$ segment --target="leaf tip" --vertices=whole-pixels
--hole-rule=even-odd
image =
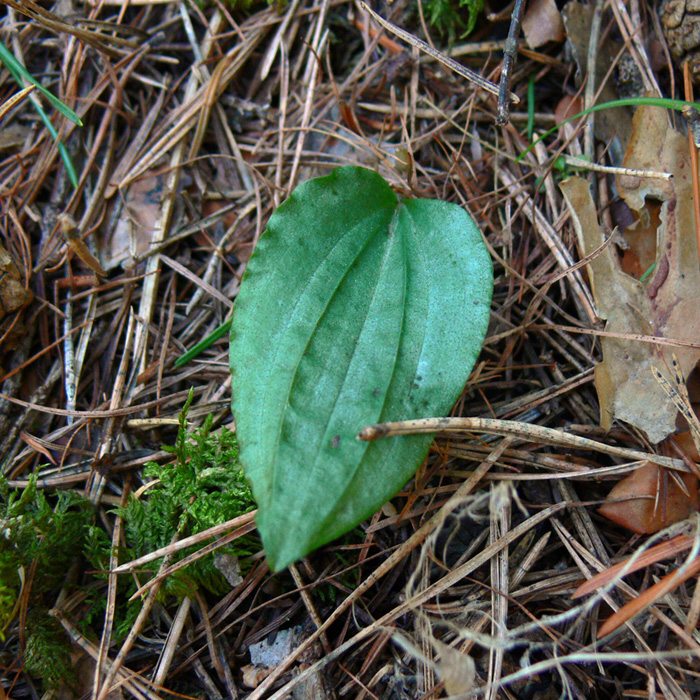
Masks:
[[[272,549],[265,546],[265,553],[268,565],[272,573],[279,573],[303,557],[305,553],[300,551],[296,548],[285,547]]]

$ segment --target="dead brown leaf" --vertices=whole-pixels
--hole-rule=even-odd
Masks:
[[[661,202],[658,229],[652,232],[649,226],[643,228],[644,235],[656,235],[655,271],[643,283],[625,273],[613,247],[609,247],[589,264],[598,315],[607,321],[606,330],[616,333],[650,335],[694,343],[700,342],[700,317],[697,313],[697,300],[700,294],[700,275],[694,229],[688,141],[668,126],[665,110],[642,106],[635,115],[635,130],[623,162],[629,168],[663,170],[674,175],[670,181],[624,176],[618,178],[618,190],[628,205],[643,220],[651,217],[645,200]],[[652,442],[657,443],[676,430],[677,410],[652,376],[652,364],[664,371],[672,365],[671,348],[617,338],[602,338],[603,362],[596,367],[596,383],[601,409],[601,425],[609,429],[614,419],[623,420],[645,431]],[[562,190],[571,211],[583,254],[589,255],[605,241],[590,192],[588,182],[579,178],[571,178],[562,184]],[[700,358],[700,350],[679,346],[675,350],[684,376],[688,375]]]
[[[165,176],[154,169],[128,185],[123,197],[114,199],[110,206],[109,213],[110,225],[97,234],[96,241],[103,266],[107,271],[121,265],[126,266],[133,264],[133,256],[140,257],[149,249],[165,192]]]
[[[522,28],[525,39],[530,48],[534,49],[544,45],[549,41],[560,42],[564,40],[565,36],[563,20],[554,0],[534,0],[528,7],[522,22]]]
[[[0,358],[4,359],[5,355],[15,349],[26,332],[21,310],[33,300],[33,294],[25,285],[24,279],[19,267],[12,256],[4,247],[0,244]],[[0,378],[4,377],[5,372],[4,368],[0,366]]]
[[[566,30],[567,42],[577,66],[576,82],[579,86],[587,74],[587,61],[593,16],[595,10],[594,6],[572,1],[566,4],[562,12],[562,16]],[[624,150],[632,130],[629,107],[618,107],[618,108],[602,110],[596,114],[595,125],[595,136],[602,141],[608,142],[617,135]],[[600,86],[596,104],[600,104],[618,99],[619,95],[610,80],[604,81],[608,71],[619,49],[607,34],[601,39],[596,56],[595,86]]]
[[[15,261],[8,251],[0,244],[0,319],[9,314],[16,312],[24,306],[31,302],[33,295],[22,283],[22,275]]]
[[[612,521],[638,534],[651,534],[657,532],[671,524],[683,520],[698,508],[698,480],[694,475],[687,473],[678,473],[672,476],[667,470],[654,464],[646,463],[613,487],[608,496],[608,501],[600,507],[599,512]],[[682,478],[683,488],[676,480]]]

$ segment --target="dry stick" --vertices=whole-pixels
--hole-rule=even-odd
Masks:
[[[579,555],[587,558],[591,564],[600,570],[604,566],[578,542],[566,534],[564,528],[553,519],[552,523],[558,534],[563,535],[562,542],[585,575],[589,575],[588,569]],[[678,626],[659,610],[652,606],[649,610],[660,622],[672,628],[689,647],[694,648],[698,645],[686,634]],[[652,651],[642,635],[632,626],[629,631],[634,638],[636,645],[651,655]],[[520,628],[521,635],[526,630],[542,626],[543,622],[551,624],[557,619],[562,620],[567,613],[563,613],[552,618],[535,622]],[[639,594],[623,581],[619,581],[617,585],[624,594],[632,599]],[[613,610],[617,610],[618,606],[609,595],[610,591],[606,588],[600,591],[600,596]],[[591,600],[584,606],[584,610],[591,610],[593,605],[597,605],[597,600]],[[512,682],[515,677],[511,676],[505,680]],[[669,695],[669,697],[680,697],[680,695]],[[576,615],[581,614],[573,611]]]
[[[309,615],[316,628],[320,630],[322,626],[322,621],[314,605],[313,601],[295,564],[290,564],[289,570]],[[325,653],[331,653],[331,647],[325,631],[320,634],[320,640]]]
[[[640,170],[615,166],[608,166],[588,161],[578,157],[565,154],[561,154],[567,164],[586,170],[616,175],[618,174],[636,177],[660,179],[667,181],[671,180],[674,176],[670,173],[650,170]]]
[[[550,251],[561,268],[567,270],[573,266],[574,262],[570,252],[561,239],[548,219],[534,203],[530,206],[531,201],[521,189],[512,174],[503,169],[499,169],[498,176],[502,183],[514,193],[514,197],[519,206],[523,206],[523,212],[533,225],[542,240]],[[591,324],[595,323],[597,319],[594,302],[589,288],[584,284],[582,275],[578,272],[573,272],[570,278],[570,283],[574,292]]]
[[[95,215],[104,205],[104,196],[110,175],[114,148],[116,116],[122,106],[123,95],[127,84],[149,50],[149,46],[144,46],[132,56],[127,64],[118,71],[107,64],[104,73],[113,79],[115,84],[97,132],[92,140],[91,148],[82,170],[79,188],[75,190],[64,211],[74,213],[81,206],[87,179],[94,169],[99,158],[100,166],[97,184],[89,188],[93,190],[88,204],[85,208],[78,227],[79,232],[85,231]],[[106,273],[90,265],[94,272],[106,278]],[[106,152],[102,145],[109,129],[108,145]]]
[[[469,561],[447,574],[437,582],[388,613],[339,647],[334,652],[315,663],[312,667],[295,677],[291,681],[269,698],[269,700],[281,700],[288,696],[290,690],[298,684],[358,643],[373,634],[379,629],[391,624],[398,617],[407,613],[452,587],[488,561],[502,549],[555,514],[565,509],[568,504],[561,503],[549,507],[530,517],[497,541],[487,547]],[[264,693],[287,667],[287,661],[291,661],[308,646],[313,636],[286,659],[246,700],[259,700]],[[330,624],[333,617],[325,624]]]
[[[75,410],[76,404],[77,385],[78,381],[75,370],[75,359],[74,346],[72,340],[73,313],[72,292],[68,290],[64,312],[63,327],[64,340],[63,344],[64,358],[64,388],[66,400],[66,406],[67,410]],[[69,425],[73,422],[72,416],[68,416],[66,420]],[[72,274],[68,268],[68,275]]]
[[[533,565],[542,554],[551,536],[551,532],[548,531],[540,538],[528,552],[522,561],[515,569],[511,575],[510,585],[510,589],[516,592],[519,584],[525,575],[529,573]]]
[[[108,576],[108,587],[103,627],[93,680],[93,690],[92,697],[96,697],[99,690],[99,685],[103,667],[108,656],[109,646],[115,617],[118,582],[117,575],[110,572]],[[119,547],[122,533],[123,517],[117,512],[114,525],[110,555],[110,570],[114,568],[118,561]],[[125,509],[130,491],[130,477],[127,477],[127,484],[122,493],[120,507]]]
[[[634,559],[629,558],[611,566],[596,574],[579,586],[572,595],[572,599],[577,599],[597,591],[615,578],[628,575],[657,562],[662,558],[669,558],[690,548],[695,538],[687,534],[680,534],[671,539],[649,548]]]
[[[148,367],[148,348],[149,328],[156,307],[161,268],[161,257],[157,253],[148,257],[146,264],[145,276],[138,313],[139,322],[136,331],[138,340],[135,344],[136,352],[134,359],[134,365],[139,367],[139,372],[143,373]],[[170,169],[165,187],[166,195],[160,208],[159,215],[154,225],[149,245],[158,245],[166,239],[174,212],[180,180],[180,167],[184,158],[184,141],[179,141],[170,157],[169,165]]]
[[[212,664],[217,672],[220,679],[223,679],[226,675],[219,651],[214,636],[209,615],[204,598],[200,591],[195,593],[200,615],[202,619],[201,624],[203,627],[207,646]],[[236,700],[237,693],[230,699]]]
[[[17,93],[3,102],[0,106],[0,119],[4,117],[10,110],[16,107],[28,96],[36,89],[36,85],[30,84],[22,89]]]
[[[498,103],[497,109],[498,111],[496,122],[497,125],[506,125],[509,121],[509,106],[508,101],[512,69],[513,69],[519,48],[518,37],[520,29],[520,21],[524,5],[524,0],[516,0],[511,17],[508,36],[505,43],[503,61],[499,84]]]
[[[135,365],[140,362],[140,372],[144,372],[148,365],[148,346],[149,328],[155,309],[161,269],[161,256],[156,253],[148,257],[146,264],[146,273],[138,312],[139,322],[137,333],[138,341],[136,345]],[[154,225],[150,245],[158,245],[164,241],[170,228],[178,193],[181,173],[180,168],[185,158],[185,138],[176,143],[170,156],[169,167],[165,189],[167,193],[160,208],[159,215]],[[197,75],[192,73],[186,84],[183,105],[189,104],[198,95],[199,83]],[[205,89],[202,101],[206,104],[207,89]],[[213,44],[208,44],[209,49],[213,48]],[[142,357],[137,356],[140,350]],[[206,105],[200,105],[200,109]]]
[[[431,629],[429,619],[422,614],[414,617],[415,634],[419,636],[421,645],[421,653],[416,656],[418,664],[417,672],[419,679],[418,690],[422,698],[435,686],[435,673],[434,648],[429,642]],[[427,588],[430,576],[431,562],[430,557],[421,557],[420,572],[416,589],[419,593]]]
[[[644,85],[646,91],[658,95],[662,94],[653,72],[650,66],[646,49],[642,40],[639,35],[640,26],[634,27],[626,8],[621,0],[611,0],[610,5],[617,22],[618,27],[626,44],[631,41],[630,49],[633,56],[636,60]],[[646,61],[642,61],[643,57]]]
[[[198,114],[197,122],[186,159],[190,161],[194,160],[197,156],[201,148],[211,117],[212,111],[218,103],[218,86],[226,69],[233,59],[230,55],[225,55],[218,63],[211,75],[203,67],[200,71],[199,81],[205,89],[205,96],[204,103]],[[181,3],[180,8],[184,7]],[[189,16],[185,12],[185,16]]]
[[[683,374],[675,352],[672,357],[672,372],[674,376],[675,386],[669,382],[656,367],[652,367],[652,372],[666,394],[671,399],[678,410],[688,423],[693,440],[697,448],[700,444],[700,422],[692,406]],[[695,630],[700,619],[700,580],[697,580],[684,628],[685,632],[689,635]],[[695,150],[695,146],[691,143],[691,151]],[[695,164],[694,171],[697,175],[697,168]]]
[[[700,263],[700,189],[698,163],[698,145],[694,137],[695,135],[694,130],[690,128],[688,133],[691,168],[695,229],[699,261]],[[683,65],[684,71],[685,100],[689,102],[693,102],[693,88],[690,74],[689,63],[687,62]],[[694,121],[696,126],[700,117],[696,108],[688,106],[683,109],[683,113],[689,123],[693,121],[692,116],[692,112],[694,112]]]
[[[697,448],[700,449],[700,421],[697,416],[691,402],[687,387],[686,381],[680,366],[677,356],[674,352],[672,355],[672,371],[674,378],[675,386],[668,381],[654,365],[651,369],[653,375],[663,390],[672,401],[677,409],[686,420],[694,442]]]
[[[696,558],[685,564],[679,569],[669,574],[610,616],[600,628],[597,636],[601,638],[614,631],[624,623],[628,621],[663,596],[672,591],[685,581],[700,573],[700,558]]]
[[[25,411],[19,419],[7,422],[0,420],[0,427],[4,428],[0,434],[6,434],[0,446],[0,453],[2,457],[0,461],[0,472],[8,476],[13,461],[19,448],[17,444],[17,437],[26,425],[30,415],[30,411]],[[33,393],[29,398],[35,406],[44,403],[54,384],[58,382],[62,376],[62,367],[60,361],[55,360],[46,379]],[[5,408],[6,404],[11,403],[13,397],[0,393],[0,408]],[[13,382],[8,382],[6,376],[3,385],[11,391]],[[12,488],[25,488],[25,485],[13,486],[11,479],[7,484]],[[20,346],[20,350],[15,350],[15,354],[24,350],[24,346]],[[66,426],[66,432],[71,431],[71,427]],[[18,372],[19,367],[10,373]],[[26,335],[28,339],[31,334]],[[18,379],[23,376],[19,374]],[[21,366],[27,363],[21,363]]]
[[[167,312],[165,312],[166,304],[164,300],[164,312],[166,315],[166,321],[162,339],[160,351],[157,360],[157,369],[155,382],[157,398],[162,396],[163,378],[165,373],[166,363],[172,339],[172,330],[174,324],[177,300],[177,291],[176,278],[172,277],[167,285],[165,298],[169,297],[167,304]]]
[[[587,57],[587,81],[584,102],[584,109],[589,109],[595,103],[596,75],[596,61],[598,54],[598,47],[603,7],[606,0],[596,0],[594,12],[591,24]],[[584,152],[589,161],[594,162],[594,132],[595,112],[590,112],[587,117],[588,128],[584,134]]]
[[[375,50],[381,39],[384,35],[376,30],[373,34],[370,30],[371,41],[365,48],[362,56],[340,86],[334,84],[333,89],[325,98],[321,97],[316,105],[314,118],[310,127],[318,133],[324,133],[318,126],[336,103],[343,104],[339,96],[350,90],[354,95],[356,88],[357,82],[364,72],[367,59]],[[326,134],[334,138],[339,138],[337,130]],[[372,148],[371,142],[366,142],[365,147]],[[294,78],[295,71],[291,72],[289,77]],[[332,77],[332,71],[329,67],[328,74]],[[356,149],[357,145],[353,140],[352,145]],[[355,96],[350,103],[355,104]],[[382,152],[377,148],[377,154]],[[380,158],[385,159],[381,154]]]
[[[578,534],[580,540],[587,551],[593,554],[607,567],[610,563],[610,557],[601,538],[599,533],[592,520],[589,511],[584,508],[574,508],[571,514],[571,518]],[[563,500],[570,504],[579,503],[583,500],[578,497],[573,484],[569,481],[563,480],[559,480],[554,487],[560,491]]]
[[[32,0],[2,0],[3,4],[7,5],[24,15],[34,20],[42,26],[60,35],[64,33],[73,36],[90,45],[112,58],[119,59],[122,55],[116,50],[111,46],[119,46],[125,48],[137,48],[136,40],[89,31],[65,21],[57,15],[44,9]]]
[[[358,439],[368,441],[390,436],[411,434],[460,431],[479,432],[501,435],[511,435],[532,442],[541,442],[578,449],[594,450],[602,453],[638,461],[647,461],[683,472],[689,472],[688,468],[682,460],[626,448],[610,446],[600,442],[543,426],[514,421],[485,418],[459,417],[461,418],[430,418],[381,423],[365,427],[358,435]]]
[[[425,94],[422,99],[423,103],[429,105],[428,107],[417,107],[415,111],[418,118],[451,120],[462,111],[464,105],[460,106],[451,115],[435,106]],[[394,114],[398,116],[406,116],[407,110],[403,105],[381,104],[357,101],[356,106],[364,110],[380,114]],[[554,116],[543,113],[535,113],[534,122],[536,126],[550,127],[554,125]],[[529,115],[525,112],[515,112],[509,114],[510,122],[527,122]],[[492,119],[490,115],[473,113],[470,121],[481,122]],[[462,129],[457,123],[451,122],[452,126]],[[421,134],[421,139],[426,139],[426,134]],[[435,127],[436,130],[442,127]]]
[[[408,43],[426,53],[469,81],[475,84],[490,93],[499,96],[500,89],[498,85],[484,78],[479,74],[457,62],[448,56],[433,48],[428,44],[414,36],[405,30],[384,19],[370,8],[363,0],[359,0],[360,5],[383,27]],[[518,96],[507,90],[506,98],[516,104],[520,102]]]
[[[136,157],[144,145],[152,131],[157,120],[161,115],[170,80],[166,74],[163,86],[159,93],[152,107],[146,115],[124,153],[112,173],[104,195],[104,199],[110,199],[118,191],[118,184],[127,176]]]
[[[491,596],[491,634],[496,643],[494,648],[489,649],[488,690],[485,700],[497,700],[495,686],[502,676],[505,650],[505,638],[507,626],[509,587],[509,547],[504,547],[490,562],[490,572],[492,585]],[[506,495],[508,487],[503,483],[491,487],[489,507],[490,514],[489,523],[490,543],[496,542],[506,535],[510,529],[511,503]]]
[[[127,369],[132,358],[133,343],[135,335],[133,331],[135,323],[132,312],[129,318],[125,343],[110,399],[110,409],[123,408],[125,403],[127,407],[132,403],[133,395],[132,391],[128,391],[125,399],[124,392],[127,388]],[[94,504],[98,504],[109,478],[92,469],[85,488],[87,496]],[[115,432],[115,420],[113,416],[106,421],[100,446],[96,455],[97,460],[110,452]]]
[[[160,700],[161,696],[148,691],[148,686],[149,682],[137,673],[125,668],[121,668],[118,673],[118,677],[119,685],[127,689],[138,700]],[[49,615],[59,621],[73,642],[82,649],[91,657],[96,660],[98,659],[98,651],[95,645],[87,638],[68,620],[63,612],[60,608],[53,608],[49,611]]]
[[[296,10],[299,4],[300,0],[293,0],[288,9],[273,38],[268,44],[259,68],[260,73],[259,78],[261,83],[266,80],[272,67],[278,49],[286,53],[286,50],[283,39],[292,20],[296,16]]]
[[[552,221],[559,221],[561,216],[559,209],[563,203],[561,199],[558,199],[553,174],[554,165],[557,161],[558,156],[553,159],[550,149],[546,147],[542,141],[538,141],[533,144],[533,149],[532,154],[540,167],[544,166],[546,169],[544,177],[531,196],[533,203],[539,198],[539,193],[544,186],[546,194],[546,200],[549,206],[549,211]],[[559,152],[561,153],[567,149],[563,145]],[[567,143],[578,143],[574,141]]]
[[[191,601],[189,597],[185,596],[180,603],[176,614],[172,622],[163,648],[155,670],[153,676],[153,683],[157,686],[162,686],[172,665],[172,662],[178,650],[178,645],[191,605]]]
[[[700,578],[696,582],[693,594],[686,618],[686,623],[684,626],[684,631],[690,636],[696,629],[698,625],[698,621],[700,620]]]
[[[594,367],[585,370],[580,374],[567,379],[563,379],[560,383],[546,388],[542,390],[529,393],[520,396],[513,401],[494,409],[496,417],[502,418],[519,410],[527,407],[531,409],[554,398],[571,392],[575,389],[587,383],[594,381]]]
[[[214,12],[208,24],[201,51],[197,42],[188,12],[184,8],[184,4],[180,4],[180,12],[198,65],[193,66],[193,71],[198,75],[199,81],[202,85],[206,84],[205,105],[199,112],[197,125],[188,156],[188,160],[195,158],[198,153],[213,111],[218,120],[219,129],[215,130],[219,151],[232,157],[244,187],[249,191],[253,186],[248,169],[237,142],[228,125],[228,119],[217,97],[224,91],[218,87],[224,73],[233,60],[232,56],[227,54],[219,60],[211,76],[205,63],[204,56],[209,56],[215,48],[214,40],[220,32],[223,21],[223,16],[219,9]]]
[[[700,349],[700,343],[675,339],[671,339],[659,336],[646,335],[629,333],[621,333],[574,326],[569,326],[557,324],[532,324],[529,330],[551,330],[562,331],[574,334],[599,336],[604,337],[617,338],[625,340],[631,340],[673,347],[683,347]]]
[[[217,242],[213,242],[213,248],[206,268],[201,278],[197,278],[196,288],[185,310],[185,317],[189,317],[190,313],[197,308],[200,301],[204,294],[205,289],[203,285],[208,285],[217,291],[217,297],[218,299],[219,290],[211,285],[211,281],[216,273],[221,268],[221,261],[226,259],[226,249],[230,239],[234,234],[239,233],[235,225],[229,227]],[[222,296],[227,300],[226,304],[231,310],[232,306],[229,295],[223,294]],[[241,218],[239,214],[237,221]]]
[[[88,299],[88,308],[86,309],[83,323],[84,327],[80,335],[77,349],[74,354],[74,367],[75,379],[74,392],[77,394],[78,385],[83,367],[96,315],[97,305],[97,295],[91,295]],[[73,304],[75,302],[71,297]],[[72,408],[76,407],[74,403]]]
[[[288,54],[284,42],[280,42],[279,48],[280,56],[280,80],[279,97],[278,140],[277,163],[275,175],[275,187],[272,193],[272,199],[273,205],[276,209],[281,203],[283,190],[284,163],[285,143],[285,132],[289,99],[289,76],[290,68]]]
[[[363,429],[358,436],[361,440],[373,440],[377,438],[410,433],[430,433],[439,430],[467,430],[503,434],[526,433],[535,437],[536,441],[570,444],[570,446],[596,450],[621,457],[623,452],[629,455],[670,466],[666,462],[667,458],[656,455],[647,455],[637,451],[613,447],[585,438],[567,435],[558,430],[510,421],[499,421],[488,418],[426,418],[428,419],[377,424]],[[669,575],[653,588],[653,594],[645,593],[642,599],[643,605],[637,600],[628,604],[605,622],[599,633],[599,637],[614,631],[620,624],[648,606],[664,594],[700,571],[700,559],[683,568],[680,573]],[[656,370],[657,379],[662,375]],[[685,464],[683,471],[689,471]]]
[[[203,547],[199,550],[185,557],[171,566],[161,570],[150,580],[135,592],[128,601],[131,601],[143,595],[145,592],[154,587],[158,587],[163,580],[169,577],[176,572],[188,566],[196,561],[242,537],[255,529],[255,523],[250,523],[239,528],[219,539]],[[173,547],[172,552],[176,551]]]
[[[422,30],[428,41],[428,44],[434,49],[434,46],[426,24],[423,9],[423,3],[419,0],[418,4],[418,8],[420,24]]]
[[[118,566],[109,572],[113,574],[121,574],[130,572],[166,555],[174,553],[181,550],[195,545],[202,541],[211,537],[215,537],[234,528],[251,523],[253,521],[257,511],[252,511],[226,522],[180,540],[173,544],[167,545],[137,559]]]
[[[210,296],[218,301],[229,310],[232,309],[234,304],[232,300],[222,293],[215,287],[199,277],[185,266],[165,255],[161,253],[160,260],[190,281],[194,285],[200,288]]]
[[[160,587],[155,585],[148,593],[143,603],[140,611],[120,649],[105,675],[102,684],[99,694],[94,694],[95,700],[106,700],[107,695],[110,693],[112,684],[127,656],[136,641],[146,622],[157,597]],[[172,555],[166,555],[163,559],[159,572],[167,568],[169,564]],[[173,540],[179,538],[181,527],[185,525],[187,520],[183,519]]]
[[[181,106],[173,110],[166,118],[157,135],[147,149],[129,168],[123,179],[115,184],[120,190],[125,188],[152,167],[179,141],[193,128],[206,98],[206,88],[202,87],[195,91],[194,95],[185,97]],[[264,28],[254,27],[251,31],[252,36],[246,45],[238,45],[225,55],[234,57],[232,61],[224,70],[218,89],[223,90],[260,42],[264,34]],[[160,133],[164,128],[169,129],[164,133]]]
[[[24,401],[0,392],[0,398],[16,405],[42,413],[63,416],[69,416],[79,417],[84,419],[95,418],[109,418],[125,416],[161,406],[165,400],[164,398],[146,402],[136,405],[119,408],[112,410],[105,410],[71,411],[55,408],[36,401]],[[166,398],[173,402],[181,400],[184,401],[187,397],[190,391],[184,390],[171,395]]]
[[[287,187],[288,195],[293,190],[302,155],[303,146],[305,142],[312,116],[314,99],[316,91],[320,66],[320,57],[329,35],[328,29],[324,29],[326,15],[328,10],[329,0],[321,0],[321,7],[317,18],[317,22],[311,49],[309,53],[303,81],[307,86],[307,92],[292,165]]]
[[[416,165],[414,155],[415,150],[413,145],[416,138],[416,113],[419,89],[420,67],[420,53],[418,47],[413,47],[411,53],[412,61],[410,82],[404,94],[404,100],[409,116],[408,124],[402,123],[402,141],[406,143],[407,153],[409,160],[409,174],[408,181],[413,187],[417,186],[415,169]]]
[[[246,700],[259,700],[264,694],[301,654],[308,648],[350,607],[370,588],[412,551],[423,543],[427,538],[477,485],[510,444],[508,439],[499,444],[459,488],[448,502],[375,570],[340,604],[320,627],[276,667],[273,671]],[[326,663],[362,639],[379,626],[390,622],[393,617],[393,611],[375,624],[364,630],[316,664],[312,668],[318,669],[318,663]],[[293,679],[292,683],[296,684],[305,674],[301,674]],[[283,690],[285,695],[291,686],[288,684]],[[277,694],[273,697],[283,697]],[[396,616],[404,613],[399,612]]]
[[[659,663],[663,660],[673,660],[692,659],[696,654],[695,650],[661,651],[655,649],[642,652],[621,652],[617,650],[610,652],[602,652],[585,650],[571,653],[565,656],[555,655],[551,658],[544,661],[530,664],[506,677],[501,681],[501,687],[514,684],[520,681],[527,681],[545,674],[561,673],[562,666],[577,664],[583,666],[595,663],[621,664],[658,666],[663,672],[664,666]],[[681,700],[688,695],[673,694],[667,690],[661,697]]]

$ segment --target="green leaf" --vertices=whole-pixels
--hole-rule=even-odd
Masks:
[[[475,222],[460,206],[435,200],[398,200],[387,183],[375,172],[360,167],[346,167],[300,185],[274,213],[249,263],[235,306],[231,334],[232,401],[242,462],[259,508],[257,523],[271,567],[277,571],[361,523],[399,491],[425,458],[433,436],[407,436],[369,443],[356,440],[357,433],[369,423],[446,414],[459,397],[483,343],[488,321],[493,279],[492,263]]]
[[[24,87],[23,81],[27,81],[35,86],[54,107],[60,113],[78,126],[83,126],[82,121],[76,113],[56,97],[35,79],[4,45],[0,41],[0,60],[6,67],[20,87]]]

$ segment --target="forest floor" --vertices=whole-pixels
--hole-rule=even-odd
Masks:
[[[681,115],[660,108],[620,106],[565,125],[531,147],[537,137],[589,104],[653,95],[691,100],[651,3],[560,6],[544,0],[529,7],[510,89],[519,98],[506,125],[496,126],[497,98],[380,27],[355,1],[303,0],[241,11],[219,2],[107,3],[60,3],[54,8],[66,25],[25,5],[31,17],[6,6],[0,39],[31,73],[81,117],[83,127],[52,117],[76,173],[75,188],[52,137],[27,98],[3,111],[0,135],[3,336],[0,346],[0,435],[2,456],[0,574],[0,671],[5,698],[36,697],[52,687],[58,697],[344,698],[394,700],[453,697],[518,698],[700,698],[700,588],[695,585],[697,481],[691,434],[672,440],[678,409],[653,377],[653,366],[673,381],[673,352],[685,377],[700,359],[699,278],[696,237],[697,161]],[[279,574],[271,574],[253,524],[253,503],[236,465],[227,334],[184,363],[177,359],[230,320],[243,272],[272,212],[301,183],[345,164],[377,170],[401,196],[441,199],[461,205],[477,221],[496,267],[491,322],[482,352],[452,416],[494,418],[490,428],[441,433],[415,477],[374,518]],[[482,14],[467,39],[429,23],[439,9],[401,0],[374,10],[498,84],[511,7]],[[605,576],[592,595],[571,598],[580,584],[643,546],[666,546],[625,579]],[[599,639],[602,623],[634,598],[642,601],[633,620]],[[614,512],[597,512],[616,482],[637,473]],[[0,104],[19,90],[7,70],[2,70]],[[676,402],[690,404],[682,381],[678,374]],[[662,593],[640,594],[669,574]],[[195,501],[208,507],[202,515],[188,509]]]

